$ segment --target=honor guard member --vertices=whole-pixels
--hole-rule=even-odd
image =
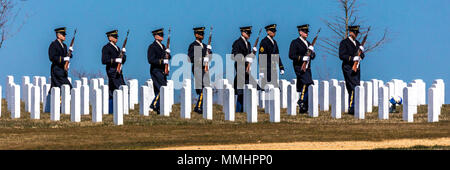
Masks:
[[[56,40],[53,41],[50,45],[48,51],[49,56],[49,60],[52,62],[51,67],[51,88],[56,87],[62,88],[60,87],[65,84],[69,85],[72,90],[72,86],[68,78],[68,73],[64,68],[65,63],[69,61],[72,56],[68,56],[67,46],[64,42],[66,38],[66,28],[64,27],[60,27],[62,28],[57,28],[54,30],[56,34]],[[50,111],[50,100],[49,100],[51,95],[48,95],[46,107],[43,111],[48,112]],[[72,47],[68,49],[73,52],[73,48]]]
[[[198,100],[196,105],[193,111],[202,114],[203,94],[203,87],[209,87],[210,80],[209,79],[209,73],[205,71],[206,64],[209,60],[209,56],[207,56],[207,52],[209,49],[209,54],[212,54],[211,49],[212,49],[210,45],[207,46],[206,44],[202,43],[202,41],[204,38],[204,33],[205,27],[196,27],[198,28],[193,28],[194,34],[196,40],[189,45],[188,52],[189,59],[192,64],[193,62],[192,68],[192,72],[194,75],[195,85],[195,89],[198,96]]]
[[[280,74],[283,75],[284,73],[284,68],[283,64],[279,55],[279,51],[277,43],[277,41],[273,39],[276,34],[276,29],[277,25],[275,24],[270,24],[265,27],[267,34],[267,36],[261,40],[259,51],[259,57],[263,58],[260,58],[260,62],[264,62],[264,64],[260,64],[260,78],[263,80],[260,80],[262,88],[263,87],[265,87],[265,84],[272,84],[276,87],[278,87],[278,75],[274,74],[275,76],[273,80],[272,79],[271,74],[277,72],[276,67],[277,61],[280,70]]]
[[[297,78],[297,92],[300,92],[299,100],[297,102],[300,108],[300,113],[306,113],[308,109],[308,87],[312,84],[314,84],[312,79],[311,68],[311,63],[310,61],[307,68],[304,72],[302,69],[303,62],[307,62],[315,58],[315,54],[314,49],[306,39],[307,39],[309,31],[309,24],[297,26],[300,36],[292,41],[290,45],[289,54],[289,58],[293,61],[293,65]],[[309,55],[307,54],[308,48],[312,51]]]
[[[236,92],[237,98],[236,108],[236,112],[243,112],[243,91],[244,87],[241,85],[246,84],[252,84],[257,86],[257,90],[261,89],[259,85],[256,82],[250,75],[250,73],[245,71],[245,69],[249,64],[253,62],[253,57],[248,54],[252,54],[252,51],[256,53],[257,49],[252,47],[249,41],[247,40],[249,39],[252,32],[251,30],[252,28],[251,26],[248,26],[244,27],[240,27],[241,35],[237,40],[235,40],[232,46],[232,53],[231,51],[232,56],[234,56],[233,60],[235,60],[235,62],[234,66],[236,74],[234,80],[234,88]],[[244,72],[245,76],[245,82],[239,82],[238,84],[238,74],[240,71],[240,73]],[[238,62],[244,62],[244,70],[239,70],[239,72],[238,71]],[[242,55],[243,58],[238,58],[239,55]],[[242,60],[240,61],[237,60]]]
[[[103,46],[102,51],[102,64],[107,66],[106,67],[106,72],[108,77],[109,95],[109,102],[110,104],[109,113],[112,113],[113,109],[112,110],[113,94],[114,90],[119,89],[121,85],[125,85],[125,82],[123,76],[123,69],[121,73],[117,72],[117,68],[120,63],[125,65],[126,59],[126,54],[125,56],[126,49],[124,48],[121,49],[116,45],[118,40],[118,32],[117,30],[113,30],[106,33],[107,37],[109,41],[106,45]],[[123,58],[119,58],[119,57],[121,50],[124,52]]]
[[[362,52],[364,49],[360,44],[360,42],[356,39],[359,33],[360,25],[354,26],[348,26],[349,33],[349,37],[348,37],[340,42],[339,51],[339,57],[342,61],[342,69],[345,80],[347,91],[349,95],[349,114],[354,114],[354,103],[353,101],[355,96],[354,95],[355,87],[360,85],[360,72],[359,68],[355,73],[352,69],[354,62],[359,61],[365,57],[363,52],[360,56],[356,56],[359,48]]]
[[[167,76],[164,72],[165,68],[165,64],[169,64],[169,59],[171,58],[170,54],[170,50],[165,47],[162,43],[164,36],[163,28],[152,31],[155,41],[150,45],[149,45],[147,53],[148,61],[150,65],[150,72],[151,78],[153,82],[153,86],[154,94],[157,94],[151,103],[150,108],[154,110],[160,115],[160,90],[161,86],[167,86]],[[169,54],[169,58],[165,60],[166,53]]]
[[[66,27],[61,27],[63,28],[59,28],[55,29],[57,39],[55,40],[50,44],[48,52],[50,61],[52,62],[51,67],[51,88],[56,87],[62,88],[60,87],[65,84],[66,84],[70,86],[71,89],[73,87],[68,79],[68,73],[64,68],[66,61],[69,61],[72,56],[68,56],[67,46],[64,42],[66,38]],[[68,49],[73,52],[73,48],[72,47]]]

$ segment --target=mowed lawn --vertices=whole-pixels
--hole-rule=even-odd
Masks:
[[[70,115],[61,115],[61,121],[54,122],[50,120],[49,113],[43,113],[40,120],[30,120],[30,114],[24,111],[24,104],[22,103],[21,119],[10,119],[10,113],[6,111],[6,102],[2,99],[2,111],[0,119],[0,149],[148,149],[183,146],[261,143],[310,141],[377,141],[395,139],[406,139],[410,138],[421,139],[430,139],[450,137],[450,105],[444,105],[438,123],[427,123],[427,106],[419,106],[418,113],[414,117],[414,123],[409,123],[402,121],[401,113],[390,114],[389,120],[378,120],[377,108],[375,106],[372,113],[366,113],[366,120],[355,120],[352,115],[344,114],[341,119],[332,119],[330,112],[320,112],[318,118],[311,118],[304,114],[293,116],[288,116],[285,109],[281,109],[281,123],[269,123],[269,115],[261,109],[258,115],[258,123],[246,124],[246,113],[236,113],[236,117],[234,122],[225,121],[221,106],[214,105],[213,120],[204,120],[200,114],[192,113],[191,119],[187,120],[181,119],[179,104],[173,105],[173,111],[170,117],[162,117],[153,112],[147,117],[139,115],[139,108],[137,104],[135,110],[131,110],[129,115],[124,115],[124,126],[113,126],[113,115],[103,115],[103,123],[91,123],[91,116],[82,116],[82,122],[78,123],[70,122]]]

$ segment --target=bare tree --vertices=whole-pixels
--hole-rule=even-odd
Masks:
[[[24,22],[18,25],[20,26],[15,25],[16,20],[19,15],[21,10],[16,2],[17,1],[9,0],[0,0],[0,49],[2,46],[4,41],[11,37],[15,34],[20,30],[24,23]]]
[[[75,69],[71,69],[71,74],[75,77],[79,79],[82,79],[80,78],[85,77],[89,79],[97,78],[101,78],[105,79],[106,77],[101,71],[93,72],[89,72],[82,70]]]
[[[321,43],[317,44],[323,49],[326,54],[322,55],[325,62],[326,60],[326,55],[334,56],[335,57],[339,57],[339,48],[340,42],[344,39],[348,37],[348,25],[361,25],[361,36],[357,36],[359,41],[368,33],[367,29],[374,26],[364,24],[365,20],[358,16],[359,10],[361,6],[357,0],[337,0],[339,5],[340,11],[343,12],[339,15],[332,17],[328,20],[322,19],[326,26],[335,34],[331,37],[319,38]],[[385,28],[383,33],[381,37],[377,38],[372,38],[377,36],[370,34],[365,46],[365,53],[369,53],[381,47],[389,41],[389,29]],[[324,73],[319,75],[320,77],[324,75]]]

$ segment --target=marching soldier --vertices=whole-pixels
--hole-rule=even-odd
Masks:
[[[205,27],[198,27],[193,29],[196,40],[189,45],[188,52],[189,59],[192,64],[193,62],[192,68],[192,72],[194,75],[196,93],[199,95],[197,103],[193,111],[202,114],[203,90],[204,87],[208,87],[210,82],[208,73],[206,70],[206,63],[209,62],[209,58],[207,55],[207,51],[209,51],[209,54],[212,54],[211,49],[212,49],[210,45],[207,46],[206,44],[202,43],[202,41],[204,38],[204,33]]]
[[[243,88],[244,90],[243,84],[249,84],[256,85],[258,90],[262,89],[261,88],[251,76],[249,72],[244,71],[247,66],[253,62],[254,56],[251,56],[252,50],[254,53],[257,51],[256,47],[253,48],[248,40],[252,32],[252,26],[240,27],[241,35],[237,40],[235,40],[232,46],[232,51],[231,53],[234,58],[235,62],[234,66],[236,74],[234,81],[234,88],[236,92],[237,97],[236,112],[243,112]],[[245,82],[239,82],[244,79],[245,76]],[[245,72],[243,76],[239,74]],[[238,69],[238,64],[239,65],[239,72]]]
[[[69,55],[66,44],[64,42],[66,38],[66,27],[60,27],[62,28],[58,28],[54,29],[54,30],[56,34],[56,40],[53,41],[50,45],[48,51],[49,56],[49,60],[52,62],[51,67],[51,88],[56,87],[62,88],[60,87],[65,84],[69,85],[72,90],[72,86],[68,78],[68,72],[65,68],[65,63],[70,61],[72,57],[73,48],[71,46],[69,49],[71,52],[69,57]],[[46,108],[44,108],[44,112],[50,112],[50,95],[48,95],[47,100]]]
[[[72,88],[72,86],[69,80],[68,79],[68,73],[64,68],[65,63],[69,61],[72,56],[68,56],[67,46],[64,42],[66,38],[66,29],[65,27],[61,27],[54,30],[56,34],[57,39],[55,40],[50,44],[48,52],[50,61],[52,62],[51,67],[51,88],[56,87],[62,88],[61,87],[62,85],[67,84]],[[73,50],[72,46],[68,49],[73,52]]]
[[[271,75],[276,72],[276,62],[278,62],[280,73],[282,76],[284,73],[284,67],[280,57],[279,56],[279,51],[277,43],[277,41],[273,39],[276,34],[276,24],[270,24],[265,27],[267,34],[265,38],[261,40],[259,51],[259,56],[262,57],[259,62],[264,62],[264,64],[260,64],[260,78],[262,78],[261,82],[261,86],[265,88],[265,84],[272,84],[276,87],[278,87],[278,75],[274,74],[275,76],[273,80]],[[273,58],[275,62],[273,64],[272,62]]]
[[[306,25],[297,26],[300,36],[292,41],[290,45],[289,54],[289,58],[293,61],[293,65],[297,78],[297,92],[301,92],[298,102],[300,109],[300,113],[306,113],[308,109],[308,87],[312,84],[314,84],[312,79],[311,68],[311,63],[309,61],[315,58],[315,54],[314,49],[306,39],[307,39],[309,31],[309,24],[304,24]],[[304,72],[302,69],[303,62],[309,62],[308,67]],[[310,54],[307,54],[308,50],[312,50]]]
[[[340,42],[339,51],[339,56],[342,61],[342,69],[346,84],[346,86],[349,96],[349,114],[354,114],[354,95],[355,87],[360,85],[360,72],[359,68],[355,73],[352,69],[354,62],[359,61],[364,58],[364,52],[359,56],[357,56],[358,49],[364,50],[359,41],[356,39],[359,33],[360,25],[354,26],[348,26],[349,33],[349,37],[345,39]]]
[[[160,90],[161,86],[167,86],[167,75],[165,72],[165,64],[169,64],[170,57],[170,49],[166,49],[166,47],[161,43],[164,39],[164,35],[163,28],[156,30],[152,31],[155,40],[148,48],[147,55],[148,61],[150,65],[150,74],[153,81],[153,86],[154,94],[157,94],[151,103],[150,108],[154,110],[160,115]],[[169,57],[167,60],[165,57],[167,53]]]
[[[109,112],[112,113],[112,107],[113,94],[114,90],[119,89],[120,85],[125,85],[125,83],[122,72],[121,73],[117,72],[117,68],[119,64],[124,64],[126,61],[126,54],[125,56],[126,49],[124,48],[121,49],[116,45],[118,40],[118,30],[113,30],[106,33],[107,37],[109,41],[106,45],[103,46],[102,51],[102,64],[107,66],[106,67],[106,72],[108,77],[109,95],[109,99],[110,107]],[[121,50],[122,50],[124,54],[122,59],[119,57]]]

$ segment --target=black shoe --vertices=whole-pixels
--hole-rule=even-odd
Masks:
[[[353,109],[349,109],[348,114],[353,115],[354,115],[354,110]]]
[[[150,106],[150,109],[155,110],[157,110],[152,103]]]
[[[299,104],[300,108],[300,113],[302,114],[306,114],[308,109],[307,108],[304,103],[301,103]]]
[[[195,108],[194,107],[194,112],[195,112],[199,114],[203,114],[201,109]]]

